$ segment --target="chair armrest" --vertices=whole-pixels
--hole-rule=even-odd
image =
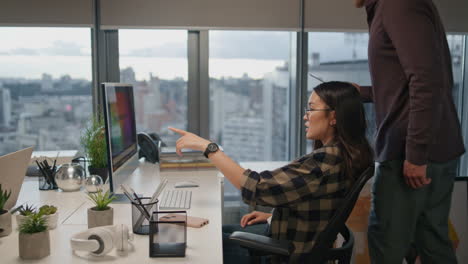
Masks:
[[[246,232],[241,232],[237,231],[230,235],[230,240],[238,243],[242,247],[249,249],[249,251],[254,251],[256,256],[267,255],[276,255],[289,256],[293,252],[294,246],[292,242],[288,241],[273,239],[269,237],[250,233]]]
[[[351,230],[349,230],[346,224],[340,232],[342,236],[343,236],[345,240],[341,246],[342,247],[336,248],[329,248],[327,254],[328,258],[333,259],[338,259],[342,256],[346,254],[353,254],[350,252],[352,252],[354,245],[355,239],[353,234]]]

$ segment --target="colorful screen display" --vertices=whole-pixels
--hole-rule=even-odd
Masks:
[[[109,121],[109,131],[111,144],[111,148],[113,168],[114,172],[118,168],[131,156],[136,152],[137,147],[137,143],[134,104],[133,91],[133,86],[112,86],[110,85],[105,87],[108,107],[107,117]]]

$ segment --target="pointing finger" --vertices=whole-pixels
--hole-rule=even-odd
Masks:
[[[184,130],[179,129],[171,127],[168,127],[168,129],[179,134],[183,136],[187,134],[188,132]]]

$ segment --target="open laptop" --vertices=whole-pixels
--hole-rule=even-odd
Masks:
[[[2,156],[0,156],[0,181],[3,190],[11,190],[11,195],[5,204],[4,209],[9,210],[16,204],[21,188],[28,165],[30,161],[33,150],[34,148],[30,147],[25,149]]]

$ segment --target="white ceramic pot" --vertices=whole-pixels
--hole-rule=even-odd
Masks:
[[[12,224],[11,215],[8,211],[4,210],[3,212],[0,212],[0,237],[7,236],[12,232]]]
[[[88,208],[87,212],[88,220],[88,228],[91,228],[100,226],[113,225],[113,207],[108,207],[111,209],[101,211],[95,210],[94,211],[94,207],[92,208]]]
[[[55,213],[51,215],[46,215],[42,216],[44,217],[46,221],[48,226],[48,230],[51,230],[56,228],[57,227],[58,219],[58,212]],[[25,220],[26,218],[27,217],[20,214],[17,214],[15,215],[18,228]]]
[[[58,212],[53,213],[55,214],[49,215],[44,215],[45,220],[46,219],[49,231],[50,230],[55,229],[57,227],[58,219]]]
[[[25,220],[26,218],[27,217],[20,214],[17,214],[15,215],[17,226],[18,228]]]
[[[50,255],[50,240],[49,231],[47,230],[42,232],[30,234],[25,234],[19,233],[19,254],[20,258],[25,259],[40,259],[49,255]]]

